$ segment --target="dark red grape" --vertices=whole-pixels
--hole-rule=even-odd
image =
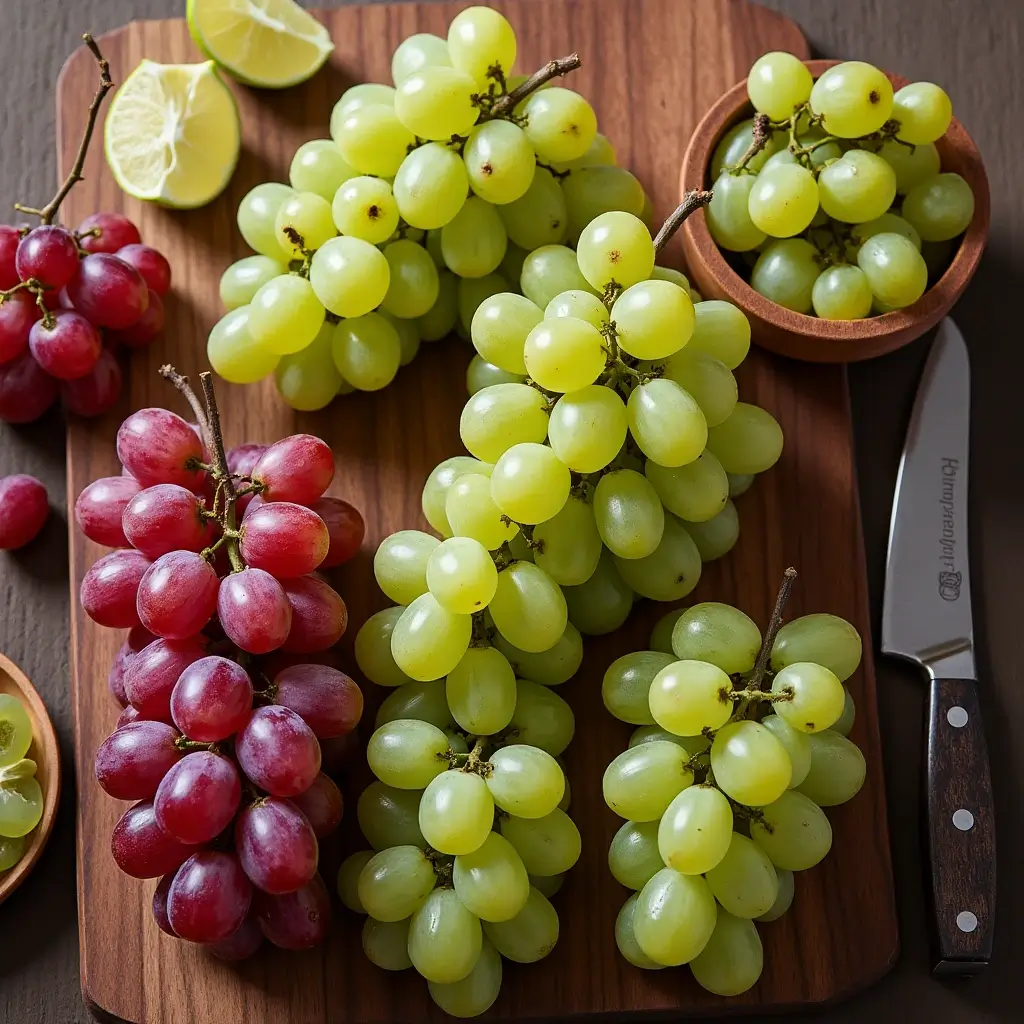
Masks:
[[[127,639],[118,650],[108,675],[108,688],[118,704],[122,709],[129,704],[125,690],[124,679],[128,664],[135,657]]]
[[[247,517],[242,529],[241,554],[247,565],[267,571],[279,579],[302,576],[315,570],[327,553],[329,542],[328,530],[322,520],[311,510],[295,503],[279,501],[264,503]]]
[[[128,547],[129,543],[122,526],[122,517],[125,509],[142,488],[134,478],[121,476],[100,478],[85,487],[76,500],[74,511],[76,521],[85,536],[97,543],[112,547]]]
[[[111,848],[115,862],[124,873],[137,878],[154,878],[176,871],[197,849],[193,846],[180,842],[161,829],[156,820],[153,803],[149,801],[143,801],[134,805],[125,812],[114,827],[111,837]]]
[[[128,218],[116,213],[96,213],[88,216],[79,225],[75,233],[79,236],[79,246],[88,253],[115,253],[124,246],[141,243],[141,236],[139,230]],[[88,233],[98,229],[98,234],[94,235]]]
[[[115,728],[119,729],[131,723],[143,720],[138,710],[129,704],[122,709],[115,724]]]
[[[169,769],[159,783],[154,800],[154,806],[158,823],[166,832],[183,842],[197,844],[211,841],[228,826],[236,814],[241,798],[241,783],[235,764],[226,757],[211,751],[196,751],[186,755]]]
[[[123,345],[128,348],[141,348],[149,345],[163,330],[165,323],[165,312],[163,302],[157,293],[150,291],[148,304],[145,311],[137,322],[126,328],[118,330],[108,330],[107,338],[114,345]]]
[[[243,476],[251,475],[252,471],[259,459],[267,449],[268,446],[254,443],[246,443],[227,450],[226,457],[229,472]]]
[[[123,247],[117,251],[116,256],[136,269],[144,279],[149,289],[162,298],[169,290],[171,282],[171,268],[169,262],[161,253],[149,246],[139,243],[133,243]]]
[[[362,759],[362,744],[358,732],[354,731],[341,736],[320,740],[322,761],[321,766],[323,772],[331,776],[340,775],[347,769]]]
[[[140,623],[136,602],[140,582],[151,564],[141,553],[131,549],[117,549],[97,560],[84,575],[80,590],[80,598],[83,608],[92,619],[101,625],[111,628],[129,628]]]
[[[133,653],[138,653],[158,638],[151,633],[140,624],[130,629],[126,641]]]
[[[64,227],[43,224],[34,228],[22,238],[16,252],[16,269],[21,280],[37,279],[45,288],[60,292],[78,272],[80,259],[74,236]]]
[[[305,654],[320,652],[335,645],[346,630],[348,618],[347,608],[342,598],[330,585],[315,575],[282,580],[282,584],[292,609],[292,625],[282,650],[289,652]]]
[[[122,523],[124,533],[130,543],[149,557],[154,559],[175,550],[200,551],[206,546],[209,537],[208,520],[202,514],[204,507],[199,498],[188,489],[175,484],[157,484],[137,492],[124,508]]]
[[[283,501],[307,504],[314,501],[324,493],[334,476],[334,460],[330,447],[321,439],[309,434],[295,434],[280,440],[269,447],[256,464],[252,476],[264,484],[263,498],[268,502]]]
[[[49,515],[48,497],[44,485],[36,478],[26,474],[15,474],[0,478],[0,550],[9,550],[23,547],[35,538],[42,529]]]
[[[273,705],[254,710],[245,727],[236,736],[235,754],[247,777],[259,787],[274,796],[287,798],[301,793],[311,785],[320,769],[320,750],[315,734],[299,715],[284,707]]]
[[[125,676],[125,690],[129,700],[145,719],[171,722],[170,700],[175,684],[183,672],[193,663],[206,656],[208,652],[208,641],[202,635],[180,640],[157,639],[136,654],[128,666]]]
[[[190,941],[208,943],[223,940],[237,931],[244,921],[252,899],[252,888],[235,855],[218,851],[204,850],[193,854],[179,869],[169,889],[167,905],[169,923],[177,936]]]
[[[137,600],[139,620],[155,635],[171,639],[181,639],[193,636],[204,627],[216,610],[218,591],[220,584],[214,569],[201,555],[191,551],[175,550],[161,556],[152,563],[139,583]]]
[[[102,253],[93,253],[79,261],[78,272],[66,286],[68,296],[76,309],[97,326],[114,329],[123,329],[131,326],[141,318],[147,307],[149,290],[142,277],[136,269],[113,255]]]
[[[8,363],[25,353],[29,347],[29,338],[32,325],[41,317],[41,312],[33,296],[26,291],[20,291],[7,296],[0,304],[0,364]]]
[[[98,331],[88,320],[76,311],[60,309],[53,313],[49,325],[46,318],[36,321],[30,329],[29,338],[30,349],[35,359],[46,372],[60,380],[74,380],[89,374],[94,369],[102,351],[101,339]]]
[[[227,636],[241,649],[252,654],[265,654],[280,647],[285,641],[291,627],[291,607],[280,583],[268,573],[259,569],[247,568],[222,579],[217,597],[217,610],[219,621]]]
[[[18,228],[10,225],[0,225],[0,290],[8,290],[20,282],[15,263],[16,252],[21,239],[21,234]]]
[[[97,781],[107,794],[120,800],[147,800],[152,798],[165,775],[183,756],[175,744],[179,734],[174,728],[161,722],[143,720],[132,723],[116,730],[98,748],[94,762],[94,773]]]
[[[329,533],[329,547],[327,555],[320,564],[321,569],[333,568],[350,560],[358,552],[365,534],[365,523],[360,513],[355,507],[339,498],[324,496],[311,503],[308,507],[324,521]]]
[[[196,661],[183,671],[172,692],[170,706],[173,721],[189,739],[200,742],[216,742],[232,735],[244,726],[252,709],[253,689],[250,677],[240,665],[223,657],[209,656]]]
[[[305,816],[318,839],[327,836],[337,828],[343,817],[343,799],[341,791],[329,776],[321,772],[308,789],[292,798],[292,802]]]
[[[167,410],[158,408],[146,408],[133,413],[121,424],[117,434],[117,453],[121,462],[144,487],[160,483],[175,483],[194,491],[202,482],[203,472],[193,466],[203,460],[204,451],[201,440],[183,418]]]
[[[316,872],[318,860],[318,843],[310,823],[299,809],[288,800],[264,797],[243,809],[235,822],[235,846],[242,866],[252,883],[262,891],[279,895],[296,891],[311,880]]]
[[[330,923],[331,911],[329,894],[321,876],[317,873],[309,883],[295,893],[279,896],[258,892],[254,893],[254,903],[260,926],[266,938],[277,947],[290,950],[308,949],[324,940]]]
[[[231,962],[238,962],[249,958],[258,951],[263,942],[263,934],[255,915],[250,910],[240,927],[228,937],[217,942],[207,944],[206,949],[220,959]]]
[[[28,423],[37,420],[52,406],[58,395],[58,382],[42,370],[29,351],[25,351],[22,355],[0,366],[0,420],[12,423]]]
[[[358,685],[345,673],[326,666],[314,664],[299,664],[283,670],[274,678],[275,702],[297,713],[319,738],[328,738],[347,734],[358,724],[363,712],[363,695]]]
[[[94,368],[90,374],[73,381],[64,381],[60,383],[60,395],[65,408],[74,414],[85,417],[93,417],[101,415],[113,407],[120,395],[122,384],[122,374],[120,366],[113,351],[104,347]]]
[[[162,877],[154,892],[152,903],[152,911],[154,919],[161,930],[172,937],[177,937],[170,924],[167,912],[167,902],[169,890],[174,877],[173,872]]]
[[[259,492],[244,496],[235,507],[237,508],[241,507],[241,501],[245,502],[244,510],[240,520],[243,524],[258,508],[268,504]]]

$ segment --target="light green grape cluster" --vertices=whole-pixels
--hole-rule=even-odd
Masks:
[[[614,928],[620,953],[633,965],[650,970],[687,963],[700,986],[720,995],[737,995],[757,983],[764,962],[756,922],[773,922],[788,910],[794,897],[794,873],[815,866],[830,850],[833,830],[822,808],[849,801],[865,782],[865,759],[848,735],[855,719],[853,701],[843,684],[861,663],[861,639],[851,623],[827,613],[803,616],[778,629],[773,622],[763,645],[759,627],[740,610],[720,603],[703,603],[668,613],[654,628],[650,650],[623,655],[608,668],[601,687],[605,705],[614,716],[637,727],[626,750],[609,763],[602,787],[607,805],[626,821],[611,841],[607,860],[614,878],[633,892],[623,905]]]
[[[974,195],[961,175],[942,171],[936,142],[946,133],[953,113],[948,95],[936,85],[919,81],[895,91],[884,73],[870,64],[852,60],[830,68],[815,81],[802,61],[787,52],[771,52],[754,62],[747,81],[748,93],[757,115],[733,127],[717,145],[710,170],[715,195],[706,212],[709,231],[722,249],[745,254],[753,289],[788,309],[826,319],[856,319],[909,306],[922,296],[930,279],[940,276],[953,252],[953,240],[966,230],[974,214]]]
[[[0,693],[0,873],[12,868],[20,859],[27,845],[26,837],[40,822],[43,809],[43,794],[36,777],[36,763],[26,757],[32,741],[31,721],[20,701],[10,694]]]

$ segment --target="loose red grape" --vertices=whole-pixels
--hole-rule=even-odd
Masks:
[[[252,476],[264,484],[263,498],[267,501],[287,501],[306,505],[323,494],[334,476],[334,460],[330,447],[321,439],[309,434],[295,434],[272,444],[261,457],[254,468]]]
[[[254,443],[246,443],[237,446],[227,451],[226,456],[227,465],[230,473],[245,476],[250,476],[259,459],[267,449],[268,446]]]
[[[311,785],[320,769],[320,750],[315,734],[299,715],[284,707],[273,705],[254,710],[245,727],[236,736],[235,754],[247,777],[259,787],[274,796],[287,798],[301,793]]]
[[[170,924],[167,912],[167,902],[169,890],[174,877],[173,873],[169,873],[162,878],[155,889],[152,902],[152,911],[154,919],[161,930],[173,937],[177,937]]]
[[[337,828],[343,817],[343,799],[341,791],[329,776],[321,772],[308,789],[292,798],[292,802],[305,816],[318,839],[327,836]]]
[[[288,800],[265,797],[243,809],[235,822],[235,845],[242,867],[253,884],[262,891],[279,895],[296,891],[311,880],[316,873],[318,860],[318,844],[312,826],[300,810]]]
[[[137,492],[125,506],[122,522],[123,530],[131,545],[154,559],[175,550],[200,551],[206,546],[209,536],[208,519],[203,516],[204,507],[199,498],[188,489],[175,484],[157,484]]]
[[[66,286],[68,296],[76,309],[97,326],[114,329],[125,329],[140,320],[147,307],[149,290],[144,280],[136,269],[113,255],[102,253],[92,253],[80,261],[77,274]]]
[[[265,937],[276,947],[291,950],[302,950],[317,945],[325,938],[331,917],[331,910],[329,894],[321,876],[317,873],[309,883],[295,893],[279,896],[258,892],[254,894],[254,902],[259,923]]]
[[[365,534],[365,524],[360,512],[345,500],[329,496],[324,496],[311,503],[308,507],[323,520],[328,529],[330,541],[327,555],[320,564],[321,569],[333,568],[350,560],[358,552]]]
[[[227,636],[241,649],[252,654],[265,654],[280,647],[286,640],[291,627],[292,613],[288,599],[280,583],[267,572],[254,568],[246,568],[223,579],[220,584],[216,605],[219,621]]]
[[[182,639],[197,634],[215,613],[220,583],[215,571],[208,561],[194,551],[175,550],[161,556],[149,567],[139,583],[137,603],[139,620],[154,634],[171,639]]]
[[[329,546],[329,534],[323,521],[311,510],[295,503],[283,501],[271,501],[263,504],[247,517],[243,526],[240,545],[242,557],[248,565],[267,571],[279,579],[302,576],[315,570],[326,554]]]
[[[35,322],[29,331],[29,345],[33,356],[46,372],[60,380],[74,380],[89,374],[94,369],[102,351],[102,343],[98,330],[84,317],[76,311],[60,309],[51,315],[50,323],[46,317]]]
[[[209,656],[196,661],[183,671],[172,691],[170,704],[172,720],[189,739],[200,742],[216,742],[232,735],[244,726],[252,709],[253,689],[250,677],[240,665],[221,656]]]
[[[0,478],[0,550],[10,550],[24,547],[39,534],[49,515],[48,497],[44,485],[36,478],[26,474],[16,474]]]
[[[313,664],[299,664],[283,670],[274,679],[275,701],[299,715],[319,738],[328,738],[349,733],[358,723],[363,713],[363,695],[358,685],[345,673],[326,666]]]
[[[314,575],[283,580],[282,584],[292,609],[291,629],[281,650],[302,654],[316,653],[328,649],[338,642],[346,630],[348,619],[347,607],[341,597],[328,583]]]
[[[15,263],[17,249],[21,239],[21,234],[18,228],[10,225],[0,225],[0,290],[8,290],[20,282]]]
[[[169,923],[176,935],[189,941],[208,943],[223,940],[240,928],[248,912],[252,897],[252,888],[235,855],[218,851],[204,850],[194,854],[180,867],[169,889],[167,905]]]
[[[60,395],[65,408],[72,413],[85,417],[99,416],[112,408],[120,396],[122,384],[122,374],[120,366],[113,351],[104,347],[92,372],[85,376],[72,381],[61,381],[60,386]]]
[[[157,639],[136,654],[128,666],[125,675],[125,691],[130,702],[144,718],[167,722],[171,721],[170,700],[175,685],[182,673],[192,664],[208,654],[208,641],[203,635],[180,640]]]
[[[130,704],[123,708],[116,721],[115,725],[115,729],[119,729],[131,723],[143,720],[138,710]]]
[[[194,468],[196,463],[203,461],[204,450],[201,440],[183,418],[167,410],[158,408],[146,408],[133,413],[121,424],[117,434],[117,454],[122,463],[144,487],[160,483],[175,483],[194,491],[202,482],[202,471]]]
[[[97,751],[94,762],[94,774],[99,785],[112,797],[123,800],[147,800],[152,798],[165,775],[182,758],[182,754],[175,744],[179,734],[175,729],[165,723],[145,720],[135,722],[118,729],[103,741]]]
[[[176,871],[195,851],[195,847],[181,842],[164,832],[157,823],[153,803],[149,801],[143,801],[134,805],[125,812],[114,827],[111,837],[111,848],[115,862],[124,873],[137,878],[154,878]]]
[[[170,768],[159,783],[154,800],[154,807],[158,823],[164,831],[185,843],[200,844],[214,839],[228,826],[236,814],[241,798],[241,782],[235,764],[226,757],[211,751],[197,751],[188,754]]]
[[[32,325],[41,317],[41,312],[33,296],[26,291],[19,291],[8,296],[0,302],[0,364],[8,363],[25,353],[29,347],[29,338]]]
[[[84,575],[80,590],[80,598],[83,608],[92,619],[101,625],[111,628],[129,628],[140,623],[136,600],[141,580],[152,563],[141,553],[131,549],[117,549],[97,560]]]
[[[45,288],[60,292],[78,272],[80,259],[74,236],[64,227],[44,224],[34,228],[22,238],[16,252],[16,269],[21,280],[37,279]]]
[[[79,238],[79,246],[88,253],[115,253],[124,246],[141,243],[141,236],[139,230],[128,218],[116,213],[96,213],[88,216],[80,223],[76,231]],[[98,230],[98,235],[88,234],[94,230]]]
[[[133,243],[123,247],[117,251],[116,256],[136,269],[143,278],[150,290],[162,298],[169,291],[171,280],[171,268],[169,262],[161,253],[149,246],[139,243]]]
[[[264,937],[255,914],[250,910],[240,927],[229,936],[221,940],[205,945],[209,952],[220,959],[231,962],[237,962],[247,959],[256,953],[262,944]]]
[[[33,422],[41,417],[56,400],[58,392],[58,382],[42,370],[29,351],[25,351],[22,355],[0,366],[0,420],[16,424]]]
[[[85,487],[76,500],[74,511],[76,521],[85,536],[97,543],[113,547],[125,547],[130,546],[122,526],[122,517],[125,509],[142,488],[134,478],[121,476],[100,478]]]
[[[150,290],[147,308],[138,321],[126,328],[118,330],[108,330],[107,335],[108,341],[115,345],[119,344],[129,348],[141,348],[149,345],[163,330],[165,323],[165,312],[163,302],[158,294]]]

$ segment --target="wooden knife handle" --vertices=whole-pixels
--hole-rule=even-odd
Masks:
[[[990,773],[976,680],[936,678],[931,684],[927,774],[927,812],[936,942],[934,974],[946,976],[979,974],[989,962],[992,951],[996,887],[996,860],[995,829]]]

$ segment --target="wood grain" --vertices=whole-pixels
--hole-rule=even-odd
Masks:
[[[651,625],[665,609],[644,603],[615,636],[590,643],[582,672],[562,689],[577,713],[577,740],[569,750],[568,769],[585,852],[558,899],[564,930],[554,954],[540,966],[509,968],[494,1018],[544,1018],[647,1010],[693,1014],[797,1005],[839,998],[878,977],[893,963],[897,942],[873,672],[868,662],[850,682],[859,711],[854,736],[868,759],[869,783],[855,801],[833,814],[837,847],[823,865],[801,878],[794,912],[766,930],[766,970],[758,987],[734,1001],[700,991],[685,971],[640,972],[619,958],[611,935],[615,913],[626,895],[608,875],[604,855],[617,823],[600,798],[600,778],[607,761],[625,745],[629,728],[608,718],[597,693],[604,668],[617,654],[644,646]],[[299,956],[266,956],[235,970],[160,934],[149,918],[150,885],[119,876],[109,856],[108,836],[121,808],[84,781],[79,807],[79,891],[83,990],[90,1006],[130,1020],[353,1021],[439,1019],[419,979],[387,977],[359,953],[358,921],[344,913],[326,949]],[[139,222],[145,239],[170,255],[176,274],[166,337],[132,361],[122,406],[100,421],[70,423],[68,439],[69,496],[95,477],[117,471],[112,438],[127,409],[153,404],[180,407],[154,370],[168,359],[192,375],[204,366],[205,334],[219,314],[215,284],[224,265],[245,253],[232,216],[239,198],[258,181],[284,178],[292,151],[303,141],[325,135],[331,104],[349,83],[386,77],[392,49],[410,31],[442,31],[459,4],[352,7],[324,16],[339,48],[329,67],[304,87],[277,96],[236,89],[243,121],[244,155],[226,195],[204,210],[179,215],[127,201],[117,190],[95,151],[66,214],[71,222],[94,209],[122,209]],[[793,23],[771,12],[731,0],[636,0],[567,0],[554,4],[515,0],[499,4],[519,30],[523,67],[575,49],[586,61],[573,83],[592,100],[624,163],[639,174],[662,217],[674,206],[682,149],[702,112],[766,49],[783,48],[806,54],[806,44]],[[780,464],[739,501],[744,535],[727,560],[709,567],[693,599],[732,600],[763,623],[784,566],[794,563],[803,572],[790,612],[825,610],[849,617],[868,636],[867,596],[844,371],[790,363],[755,352],[740,375],[741,393],[779,416],[788,445]],[[337,452],[338,472],[333,490],[363,508],[369,532],[360,557],[337,575],[354,623],[342,652],[349,662],[353,630],[383,602],[372,581],[370,561],[376,542],[393,530],[421,524],[418,491],[433,464],[459,450],[457,426],[469,350],[453,341],[430,347],[382,394],[353,396],[318,415],[292,415],[271,388],[220,388],[228,442],[272,439],[297,429],[322,434]],[[88,780],[94,750],[116,719],[104,679],[121,637],[93,626],[76,607],[71,620],[77,770]],[[182,21],[137,23],[105,38],[103,45],[120,79],[144,56],[165,61],[198,60]],[[68,63],[59,87],[59,138],[63,168],[75,147],[94,70],[81,52]],[[72,592],[101,550],[71,533]],[[327,849],[323,859],[328,879],[341,851]],[[360,845],[351,818],[341,848]],[[371,710],[382,696],[367,686]],[[353,797],[366,774],[347,787]]]

